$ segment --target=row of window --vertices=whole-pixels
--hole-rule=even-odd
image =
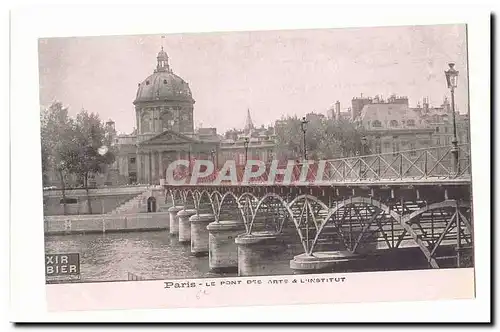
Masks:
[[[444,133],[448,133],[449,128],[448,127],[444,127]],[[440,127],[436,127],[435,131],[436,133],[440,132]]]
[[[141,113],[146,113],[146,112],[151,110],[155,111],[158,110],[162,112],[166,112],[174,110],[175,111],[189,110],[192,108],[186,107],[188,108],[184,108],[181,106],[166,106],[162,107],[153,107],[143,108],[141,109]]]
[[[163,84],[168,84],[168,82],[165,78],[163,81]],[[150,82],[148,79],[146,82],[146,85],[149,85],[150,83]]]
[[[381,121],[377,120],[375,120],[371,123],[372,127],[378,128],[382,127],[382,125]],[[410,119],[406,121],[406,126],[410,127],[414,127],[416,125],[415,120],[411,119]],[[389,122],[389,126],[392,127],[399,127],[399,122],[396,120],[392,120]],[[370,122],[368,122],[368,125],[370,125]]]
[[[389,151],[391,148],[391,144],[392,146],[392,152],[395,154],[399,152],[400,150],[400,146],[399,142],[391,142],[393,143],[388,142],[384,142],[384,151]],[[379,154],[382,153],[382,146],[380,140],[375,146],[375,153]],[[409,145],[408,150],[416,150],[416,145],[414,142],[410,142]],[[415,151],[411,151],[410,155],[415,157],[416,153]]]

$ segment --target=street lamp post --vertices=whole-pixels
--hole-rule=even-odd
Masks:
[[[216,153],[215,149],[212,149],[211,151],[212,161],[213,165],[214,163],[214,167],[216,167],[215,163],[215,159]]]
[[[245,157],[245,165],[246,165],[248,158],[248,154],[249,138],[247,137],[245,137],[244,140]]]
[[[188,163],[189,167],[188,165],[188,175],[190,176],[192,175],[191,162],[191,145],[189,145],[188,154]]]
[[[367,154],[366,153],[367,140],[366,136],[363,136],[361,139],[361,157],[362,157]],[[360,178],[364,178],[363,177],[364,172],[362,162],[360,162]]]
[[[454,92],[458,82],[458,76],[459,72],[454,69],[455,63],[449,63],[449,69],[445,73],[448,88],[450,89],[451,95],[452,118],[453,120],[453,128],[452,151],[451,149],[452,157],[452,166],[454,174],[458,176],[459,168],[458,154],[459,152],[458,148],[457,131],[456,122],[455,107]]]
[[[361,139],[361,143],[362,147],[361,154],[362,156],[366,154],[367,139],[366,136],[363,136]]]
[[[304,161],[308,160],[307,159],[307,153],[306,138],[307,124],[308,122],[304,116],[301,121],[301,129],[303,133],[303,153]]]

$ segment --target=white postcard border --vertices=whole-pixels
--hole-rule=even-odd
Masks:
[[[490,200],[489,143],[490,113],[489,57],[490,37],[488,12],[459,6],[450,11],[448,7],[434,8],[423,7],[365,6],[362,11],[357,7],[309,7],[251,7],[237,9],[223,6],[166,8],[168,21],[162,11],[152,8],[82,8],[70,11],[50,10],[41,8],[12,12],[11,62],[11,222],[11,319],[17,321],[105,321],[109,320],[130,321],[189,321],[262,320],[267,321],[296,319],[337,321],[382,320],[467,320],[473,317],[484,317],[489,311],[490,281]],[[318,28],[334,27],[427,24],[442,24],[447,23],[468,23],[469,43],[470,108],[477,111],[471,112],[471,129],[473,166],[476,269],[476,300],[399,303],[366,303],[344,304],[305,306],[307,305],[286,306],[287,317],[281,315],[284,306],[264,307],[158,310],[108,311],[47,313],[43,258],[42,191],[37,189],[42,187],[40,173],[38,71],[36,38],[51,36],[103,35],[201,31]],[[403,272],[409,285],[415,280],[416,272]],[[137,286],[135,295],[139,296],[143,292]],[[162,296],[162,290],[157,291],[158,296]],[[414,288],[416,296],[420,291]],[[422,271],[432,273],[437,271]]]

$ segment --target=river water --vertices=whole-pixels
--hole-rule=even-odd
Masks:
[[[191,255],[189,244],[182,244],[178,242],[177,236],[171,236],[168,231],[153,231],[149,232],[111,233],[104,234],[100,233],[81,235],[69,235],[45,236],[45,254],[80,253],[80,282],[123,281],[129,280],[129,273],[143,280],[174,279],[213,277],[232,277],[237,276],[237,271],[228,272],[219,274],[210,271],[207,257],[196,257]],[[420,269],[429,268],[428,262],[418,248],[409,248],[409,250],[399,249],[393,254],[385,254],[373,256],[369,259],[337,266],[334,272],[377,271]],[[276,275],[288,275],[293,273],[289,266],[289,260],[274,261],[269,274]]]
[[[204,277],[237,276],[237,271],[231,273],[217,274],[209,271],[208,257],[195,257],[190,254],[190,244],[185,245],[178,242],[177,237],[171,236],[168,231],[156,231],[152,232],[141,232],[98,234],[45,236],[45,254],[70,253],[80,253],[80,280],[88,282],[93,281],[119,281],[128,280],[128,272],[146,280],[196,278]],[[273,267],[273,274],[290,274],[289,261],[277,262]]]

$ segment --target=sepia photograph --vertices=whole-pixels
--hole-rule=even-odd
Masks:
[[[361,272],[474,268],[474,228],[472,187],[467,24],[447,24],[349,28],[40,38],[38,44],[40,103],[40,125],[46,284],[166,280],[164,287],[190,287],[186,279],[268,276],[294,276],[311,283],[309,275],[324,275],[329,282],[343,282],[328,274]]]

